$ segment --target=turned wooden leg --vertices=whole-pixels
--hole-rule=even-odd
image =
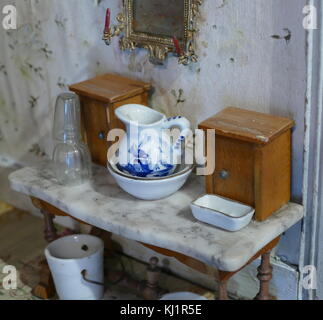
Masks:
[[[160,288],[159,286],[159,282],[161,270],[158,268],[158,264],[159,260],[157,257],[151,257],[149,265],[147,269],[147,280],[140,283],[137,289],[139,294],[145,299],[148,300],[156,300],[160,299],[163,295],[167,293],[167,291]]]
[[[32,294],[37,297],[41,299],[49,299],[55,296],[56,292],[51,273],[46,260],[42,260],[40,263],[41,268],[40,273],[40,278],[39,282],[36,286],[32,291]]]
[[[92,235],[100,238],[102,235],[102,230],[96,227],[92,227],[90,233],[90,235]]]
[[[219,295],[218,300],[229,300],[228,294],[227,291],[227,280],[221,280],[219,283]]]
[[[258,268],[258,273],[257,278],[259,279],[260,283],[260,288],[259,292],[256,297],[255,300],[271,300],[274,298],[270,295],[269,290],[270,281],[272,278],[272,269],[273,269],[270,263],[270,257],[271,251],[268,252],[264,254],[263,253],[261,260],[261,264]]]
[[[32,290],[32,294],[37,297],[41,299],[47,299],[51,298],[55,296],[56,292],[54,284],[50,270],[46,260],[40,262],[41,267],[40,274],[40,279],[38,285]],[[57,239],[57,231],[54,224],[53,220],[55,216],[43,210],[40,210],[44,216],[44,236],[47,242],[49,243]]]
[[[41,210],[42,213],[44,217],[44,236],[45,240],[49,243],[57,239],[58,238],[56,229],[53,221],[55,216],[47,212],[48,211]]]
[[[98,228],[96,227],[92,227],[90,234],[97,237],[102,239],[104,243],[105,252],[104,254],[106,258],[113,257],[115,250],[112,239],[112,233],[109,232]]]

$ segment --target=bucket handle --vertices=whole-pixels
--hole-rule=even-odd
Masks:
[[[81,274],[84,281],[89,283],[97,285],[104,286],[104,283],[102,283],[92,280],[87,279],[86,274],[87,276],[87,269],[86,271],[85,269],[81,271]]]

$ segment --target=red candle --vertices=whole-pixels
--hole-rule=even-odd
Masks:
[[[176,51],[176,52],[178,55],[182,55],[182,49],[181,49],[179,41],[176,36],[173,36],[173,41]]]
[[[106,16],[105,27],[105,31],[109,31],[110,27],[110,22],[111,10],[108,8],[106,12]]]

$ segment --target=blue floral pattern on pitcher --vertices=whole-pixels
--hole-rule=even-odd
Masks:
[[[127,105],[116,109],[116,115],[126,126],[127,130],[127,134],[121,141],[119,147],[119,162],[117,166],[120,170],[128,173],[134,176],[141,177],[164,177],[172,174],[180,162],[181,152],[181,145],[189,131],[190,125],[188,120],[180,116],[167,119],[164,115],[154,110],[144,106],[138,105]],[[181,127],[181,135],[172,146],[168,140],[162,136],[162,130],[171,128],[172,127]]]

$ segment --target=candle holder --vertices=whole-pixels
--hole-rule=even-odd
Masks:
[[[104,38],[102,38],[106,45],[110,45],[111,43],[112,38],[116,36],[119,36],[124,32],[125,28],[125,16],[121,13],[119,13],[116,18],[116,20],[120,23],[117,25],[110,26],[108,22],[108,26],[106,20],[106,26],[104,30],[103,37]]]
[[[191,40],[187,43],[186,48],[186,50],[182,50],[180,43],[176,36],[173,37],[174,49],[174,55],[176,55],[177,56],[179,60],[178,59],[179,64],[185,65],[189,65],[191,62],[195,62],[194,63],[198,61],[198,57],[195,53],[192,42],[193,41],[193,37],[191,34]]]
[[[185,65],[189,65],[192,61],[194,63],[198,62],[198,57],[195,52],[192,42],[189,42],[187,46],[187,49],[185,53],[182,53],[179,57],[178,63],[187,66]]]

